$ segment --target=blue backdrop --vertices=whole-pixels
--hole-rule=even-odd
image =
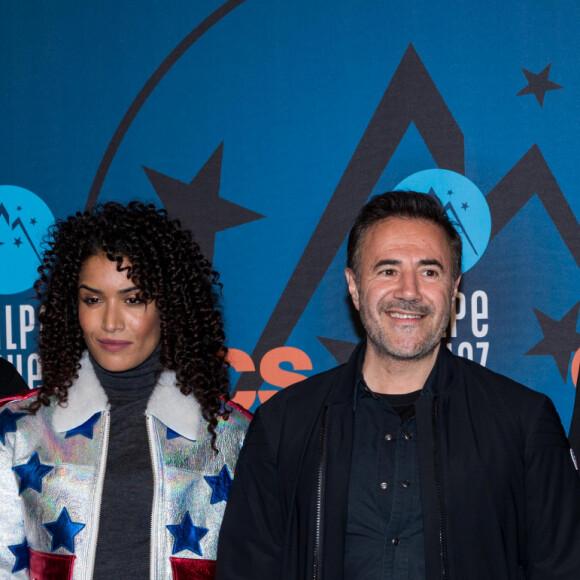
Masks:
[[[344,361],[358,337],[343,277],[346,233],[359,207],[374,193],[408,185],[438,194],[459,225],[466,247],[466,267],[455,322],[448,335],[451,349],[551,396],[567,429],[571,418],[580,353],[578,325],[580,274],[580,199],[577,170],[578,96],[580,89],[580,6],[577,1],[537,2],[385,0],[274,0],[97,2],[61,0],[52,2],[3,2],[0,17],[0,74],[4,84],[0,97],[0,354],[14,362],[32,387],[42,380],[34,349],[36,319],[30,296],[46,224],[100,201],[140,199],[163,205],[192,229],[223,279],[228,344],[232,350],[234,398],[251,408],[294,381]]]

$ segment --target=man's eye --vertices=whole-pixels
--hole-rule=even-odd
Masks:
[[[424,273],[425,276],[429,277],[433,277],[438,275],[438,272],[435,270],[425,270]]]

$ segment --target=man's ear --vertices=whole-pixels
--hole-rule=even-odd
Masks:
[[[454,299],[456,299],[460,282],[462,277],[461,274],[460,274],[454,283],[452,297]]]
[[[356,281],[356,277],[354,273],[350,268],[345,268],[345,274],[349,292],[354,305],[357,310],[359,310],[359,298],[358,287]]]

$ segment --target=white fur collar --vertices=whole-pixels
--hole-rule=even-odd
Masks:
[[[201,419],[201,407],[192,395],[184,396],[176,386],[175,373],[171,371],[164,371],[159,378],[147,405],[146,414],[153,415],[169,428],[190,440],[196,440],[199,434]],[[96,413],[104,411],[109,408],[107,397],[97,378],[86,350],[81,360],[81,367],[78,378],[68,390],[68,401],[65,407],[56,406],[52,420],[56,432],[66,432],[84,423]]]

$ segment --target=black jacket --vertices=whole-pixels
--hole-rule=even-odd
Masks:
[[[427,580],[578,580],[580,576],[580,481],[571,459],[568,442],[555,409],[548,398],[468,360],[454,356],[443,346],[439,353],[433,394],[422,393],[416,405]],[[354,423],[353,402],[357,349],[348,363],[287,388],[257,410],[241,452],[220,535],[216,580],[342,580],[349,477]]]

